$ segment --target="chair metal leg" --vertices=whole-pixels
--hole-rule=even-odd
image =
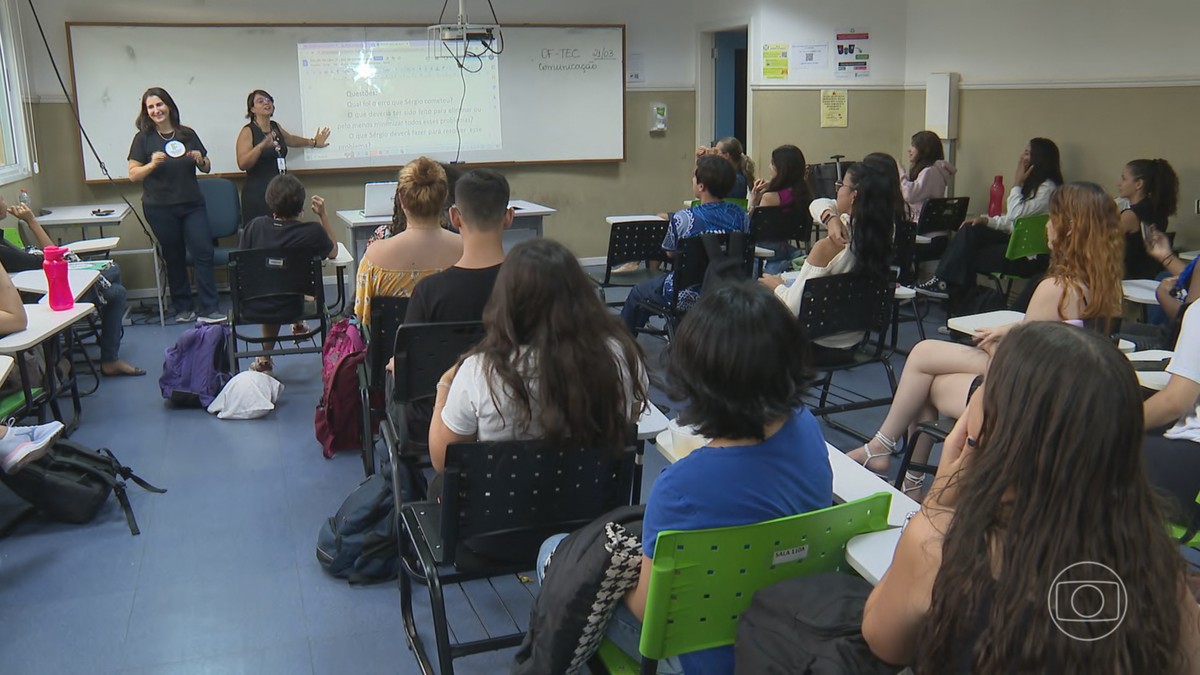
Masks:
[[[361,431],[361,450],[364,472],[364,476],[369,477],[375,472],[374,443],[374,431],[371,424],[372,414],[370,403],[370,392],[365,388],[360,386],[359,391],[360,395],[361,415],[362,426]]]
[[[431,562],[432,555],[425,546],[425,551],[418,551],[417,556],[421,561],[429,594],[440,675],[453,675],[452,657],[444,598],[436,568]],[[402,616],[409,648],[414,652],[423,675],[434,675],[433,667],[416,627],[412,606],[412,580],[402,566],[399,577]],[[401,540],[401,553],[402,559],[411,547],[421,549],[424,542],[415,542],[413,536],[405,528],[397,533]]]

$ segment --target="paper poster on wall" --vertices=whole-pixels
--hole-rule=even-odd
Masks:
[[[629,52],[626,56],[626,83],[641,83],[645,81],[644,68],[644,54],[637,52]]]
[[[870,76],[870,59],[869,32],[860,28],[850,28],[836,33],[835,48],[835,55],[836,63],[835,76],[840,79],[865,78]]]
[[[788,45],[784,43],[764,43],[763,48],[763,61],[762,74],[764,79],[787,79],[789,71],[789,62]]]
[[[814,44],[799,44],[793,43],[790,47],[790,65],[793,73],[800,70],[809,69],[824,69],[827,65],[828,57],[828,43]]]
[[[820,91],[820,127],[825,128],[846,128],[848,124],[848,99],[847,90],[824,90]]]

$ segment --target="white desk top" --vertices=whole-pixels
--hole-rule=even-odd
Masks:
[[[954,317],[948,320],[947,324],[950,329],[973,336],[981,329],[998,327],[1021,321],[1024,317],[1024,313],[1008,310],[1001,310],[977,314]]]
[[[131,211],[129,205],[122,203],[110,204],[72,205],[66,206],[51,206],[43,208],[48,214],[36,216],[39,224],[46,226],[108,225],[120,223]],[[96,216],[91,213],[95,210],[113,210],[112,214],[104,216]]]
[[[1196,258],[1200,254],[1200,250],[1192,250],[1179,253],[1178,257],[1183,260],[1190,261]]]
[[[77,255],[85,255],[94,253],[105,252],[116,248],[120,241],[120,236],[112,236],[100,238],[83,240],[66,244],[64,247]]]
[[[343,268],[350,265],[354,262],[353,257],[344,244],[339,241],[337,244],[337,254],[335,258],[322,260],[322,264],[327,266],[331,265],[335,267]]]
[[[770,249],[759,246],[755,246],[754,253],[755,258],[769,258],[775,255],[775,252]]]
[[[1137,371],[1136,374],[1139,384],[1144,388],[1155,391],[1160,391],[1165,388],[1171,376],[1166,371]],[[1173,352],[1164,350],[1146,350],[1137,352],[1128,353],[1127,357],[1132,361],[1159,361],[1165,358],[1173,358]]]
[[[375,216],[365,216],[362,209],[336,210],[337,216],[344,222],[353,227],[372,226],[387,224],[391,222],[391,215]],[[529,217],[542,217],[556,213],[555,209],[523,200],[509,200],[509,207],[514,209],[514,218]]]
[[[90,303],[76,303],[72,309],[59,312],[54,311],[45,305],[25,305],[28,321],[26,329],[0,338],[0,353],[11,354],[26,350],[39,344],[49,337],[65,329],[78,320],[88,315],[95,307]]]
[[[877,476],[833,446],[827,443],[828,456],[833,474],[833,493],[837,502],[848,502],[882,492],[891,493],[892,499],[887,522],[894,527],[902,525],[908,513],[917,509],[918,503]],[[673,453],[673,444],[670,431],[664,431],[657,435],[656,446],[660,452],[671,464],[684,458],[688,453],[677,456]]]
[[[15,360],[13,357],[6,355],[0,355],[0,381],[5,380],[15,364]]]
[[[666,417],[657,407],[650,403],[639,418],[637,437],[641,440],[646,440],[653,439],[661,434],[667,434],[668,420]]]
[[[21,292],[46,294],[48,290],[47,280],[43,270],[28,270],[11,275],[14,286]],[[80,269],[69,269],[68,278],[73,295],[77,299],[95,284],[100,274],[96,270]]]
[[[1159,284],[1157,280],[1135,279],[1122,281],[1123,294],[1125,299],[1138,304],[1153,305],[1158,305],[1158,301],[1156,295],[1156,290]]]
[[[851,539],[847,544],[846,553],[847,562],[866,580],[873,585],[877,585],[890,566],[901,534],[901,529],[895,528],[886,530],[859,535]]]
[[[610,216],[606,217],[606,222],[611,225],[616,223],[633,222],[639,222],[652,221],[665,222],[665,219],[655,214],[648,214],[646,215],[638,215]]]

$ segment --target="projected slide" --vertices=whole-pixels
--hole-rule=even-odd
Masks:
[[[462,152],[502,148],[498,64],[495,55],[468,60],[467,67],[478,72],[461,72],[452,58],[432,58],[427,40],[341,43],[300,43],[298,52],[303,128],[331,127],[331,147],[305,150],[305,160],[333,160],[454,152],[461,146]]]

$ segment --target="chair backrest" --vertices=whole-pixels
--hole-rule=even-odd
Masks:
[[[285,323],[303,318],[304,296],[315,297],[317,313],[324,312],[324,292],[321,259],[308,253],[278,249],[249,249],[230,252],[229,280],[232,303],[231,321],[235,325],[247,323]],[[261,309],[264,304],[278,306],[269,312]],[[261,300],[277,300],[271,303],[254,303]]]
[[[936,198],[927,200],[923,207],[917,226],[917,234],[923,234],[929,232],[944,232],[955,231],[965,221],[969,204],[969,197],[954,197],[952,198]]]
[[[740,246],[744,267],[744,272],[747,279],[752,278],[754,263],[754,248],[752,237],[744,233],[733,233],[724,231],[706,233],[685,238],[679,241],[679,248],[674,259],[673,284],[673,296],[667,299],[672,310],[677,308],[679,295],[682,291],[703,284],[710,260],[704,245],[703,237],[708,236],[715,238],[721,250],[730,253],[730,246]]]
[[[781,242],[788,241],[807,242],[811,236],[813,222],[806,205],[792,203],[786,206],[758,207],[750,215],[749,228],[754,242]]]
[[[395,360],[395,383],[391,398],[398,403],[405,403],[435,395],[437,382],[444,373],[457,362],[460,356],[480,341],[484,335],[483,322],[447,322],[422,324],[401,324],[396,333],[393,353]]]
[[[835,199],[837,190],[836,183],[844,178],[845,173],[854,162],[842,160],[835,162],[828,162],[809,165],[808,181],[814,198],[826,198]]]
[[[916,280],[916,238],[918,226],[914,223],[906,221],[896,224],[894,242],[892,265],[897,272],[898,282],[905,285],[909,285]]]
[[[18,248],[23,250],[25,246],[20,234],[18,227],[13,227],[9,228],[2,228],[4,239]]]
[[[534,563],[541,543],[552,534],[574,531],[616,507],[629,503],[636,450],[635,431],[631,426],[629,442],[622,452],[607,448],[591,448],[568,442],[553,444],[542,441],[508,441],[459,443],[448,446],[443,486],[441,531],[446,563],[451,564],[465,551],[476,557],[497,561]]]
[[[844,556],[847,542],[857,535],[886,529],[891,495],[883,492],[858,500],[807,513],[749,525],[693,531],[663,531],[657,537],[640,644],[641,654],[658,660],[683,653],[733,644],[740,615],[748,608],[755,592],[778,581],[815,574],[850,570]]]
[[[212,237],[216,239],[231,236],[237,233],[241,223],[240,200],[236,187],[232,181],[222,178],[205,178],[198,181],[201,192],[205,198],[207,216]]]
[[[882,331],[889,325],[894,298],[893,279],[891,275],[883,276],[852,272],[810,279],[805,282],[799,313],[799,318],[810,340],[846,333],[861,332],[865,338],[873,331]]]
[[[1006,258],[1011,261],[1050,253],[1046,225],[1049,219],[1049,214],[1039,214],[1016,219],[1013,224],[1013,229],[1006,253]]]
[[[373,296],[371,300],[371,318],[370,329],[367,335],[367,352],[365,362],[369,387],[374,387],[383,380],[384,368],[388,360],[392,358],[397,328],[403,323],[409,301],[409,297]]]
[[[654,260],[665,262],[667,258],[662,248],[662,243],[667,231],[668,222],[655,218],[646,220],[612,223],[610,231],[606,263],[609,270],[613,267],[630,261]],[[607,272],[605,282],[610,280]]]

